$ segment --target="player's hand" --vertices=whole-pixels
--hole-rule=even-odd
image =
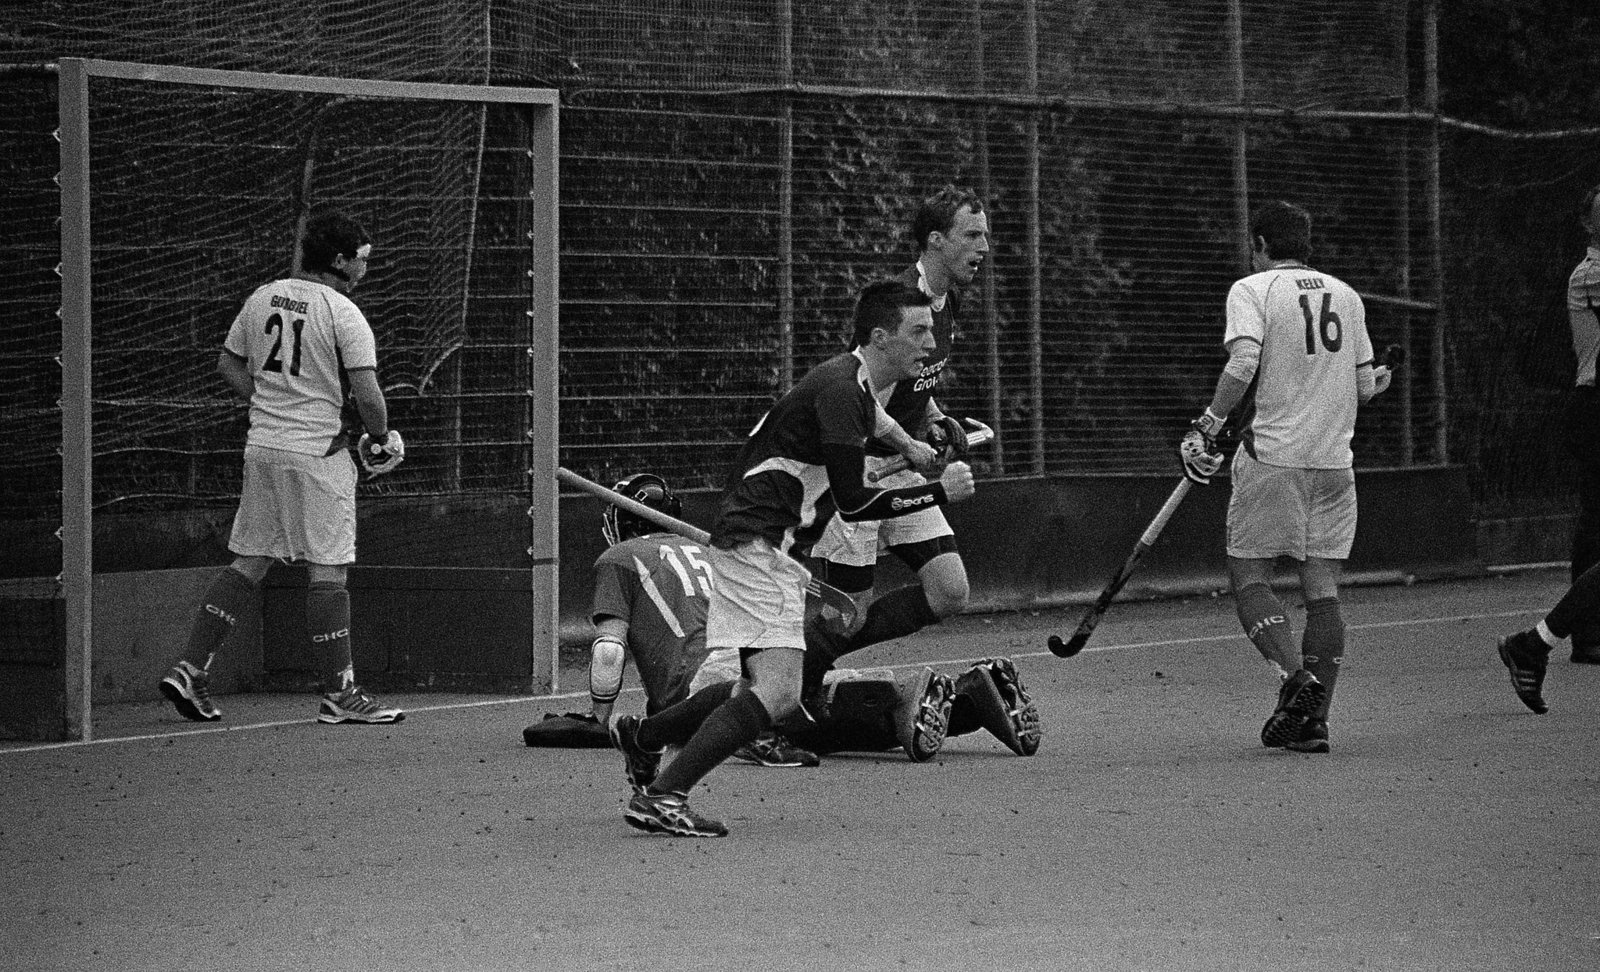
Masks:
[[[957,461],[947,465],[941,474],[940,479],[949,502],[959,502],[975,495],[975,485],[970,466],[964,462]]]
[[[1183,437],[1179,447],[1179,453],[1184,475],[1195,484],[1208,485],[1212,477],[1220,468],[1224,458],[1223,454],[1212,450],[1214,446],[1209,445],[1204,435],[1197,430],[1192,430]]]
[[[398,431],[390,429],[382,441],[375,440],[368,434],[363,434],[358,443],[357,454],[362,467],[372,476],[382,475],[391,471],[403,461],[405,456],[405,445]]]
[[[1220,468],[1224,459],[1222,451],[1218,448],[1216,438],[1226,420],[1213,414],[1208,407],[1192,424],[1191,430],[1184,436],[1179,445],[1179,455],[1185,477],[1196,484],[1209,485],[1211,478]]]
[[[1393,377],[1393,369],[1386,365],[1378,365],[1372,369],[1374,380],[1374,396],[1387,390],[1391,385]]]
[[[917,470],[925,474],[931,474],[936,471],[940,463],[940,452],[930,444],[914,439],[908,441],[906,448],[902,450],[901,455]]]
[[[941,460],[947,462],[953,461],[963,457],[969,452],[968,432],[961,422],[948,415],[941,415],[931,421],[927,432],[928,442],[933,448],[939,451]]]

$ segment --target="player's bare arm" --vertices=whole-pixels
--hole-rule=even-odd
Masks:
[[[879,408],[880,423],[875,433],[876,438],[893,448],[910,462],[912,466],[920,471],[930,472],[938,465],[939,453],[934,447],[913,437],[901,426]]]
[[[217,368],[232,392],[243,401],[249,402],[254,395],[254,381],[249,371],[248,361],[224,349],[218,356]]]
[[[367,433],[375,440],[383,441],[389,430],[386,401],[378,382],[375,369],[361,368],[348,371],[352,395]]]

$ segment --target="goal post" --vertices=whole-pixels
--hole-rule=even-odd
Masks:
[[[197,293],[156,352],[179,343],[195,358],[214,357],[232,312],[217,309],[271,278],[236,268],[270,259],[275,270],[288,269],[300,220],[281,217],[324,201],[362,210],[392,268],[372,273],[358,297],[378,333],[380,372],[395,421],[416,443],[405,467],[379,484],[363,484],[363,499],[405,523],[406,541],[386,541],[394,564],[417,567],[420,549],[445,551],[425,567],[526,569],[528,691],[552,690],[559,667],[557,608],[558,93],[552,90],[259,73],[68,58],[57,63],[60,158],[60,594],[65,606],[63,736],[93,738],[96,514],[106,508],[137,512],[227,501],[226,478],[243,440],[222,449],[218,427],[241,433],[238,415],[202,377],[185,386],[180,361],[170,357],[173,376],[129,380],[95,356],[123,353],[125,318],[150,306],[162,275],[200,274],[219,292]],[[290,154],[270,113],[237,97],[308,99],[336,112],[328,128],[339,144],[304,151],[298,199],[283,199],[246,172],[229,173],[228,193],[173,200],[183,161],[170,161],[158,184],[143,171],[115,173],[128,181],[97,197],[100,156],[124,146],[100,141],[102,119],[110,132],[137,115],[174,160],[190,155],[199,186],[207,160],[226,170],[246,152]],[[430,538],[427,518],[441,509],[500,507],[513,497],[525,506],[527,538],[511,555],[497,525],[475,540],[445,534],[463,519],[445,519]],[[168,91],[204,91],[191,128],[160,118]],[[98,108],[100,86],[131,85],[157,92],[143,101]],[[257,245],[252,228],[277,255],[233,261],[217,254]],[[142,287],[108,293],[104,278],[125,279],[142,273]],[[125,169],[154,168],[161,163],[130,155]],[[408,129],[390,139],[383,127],[389,117]],[[137,226],[120,239],[104,232],[111,225]],[[467,120],[436,125],[435,109]],[[442,391],[438,376],[445,365],[457,378]],[[221,330],[201,341],[197,321]],[[169,230],[187,235],[182,241],[153,238]],[[358,565],[367,565],[367,520]],[[476,259],[490,271],[468,272]]]

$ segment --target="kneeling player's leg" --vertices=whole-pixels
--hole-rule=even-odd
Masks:
[[[790,648],[766,648],[751,654],[745,659],[750,683],[722,683],[736,686],[726,701],[708,714],[671,763],[648,789],[655,793],[685,793],[736,751],[754,740],[772,725],[774,717],[780,718],[797,706],[802,666],[802,651]]]

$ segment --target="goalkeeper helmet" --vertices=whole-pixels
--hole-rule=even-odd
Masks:
[[[623,479],[614,486],[614,491],[674,518],[681,517],[681,502],[662,477],[650,473],[639,473]],[[631,538],[658,532],[663,529],[635,514],[609,504],[604,510],[602,533],[610,546]]]

